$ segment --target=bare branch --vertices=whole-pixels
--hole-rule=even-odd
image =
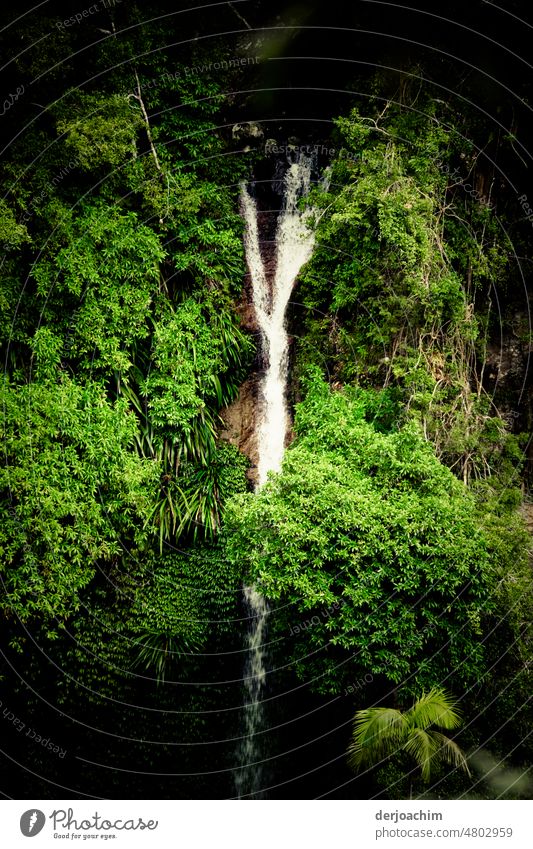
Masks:
[[[152,154],[153,155],[157,170],[162,173],[161,167],[155,147],[152,138],[148,114],[145,107],[142,97],[139,77],[136,69],[134,70],[137,86],[137,94],[133,95],[140,105],[146,129],[146,131]]]

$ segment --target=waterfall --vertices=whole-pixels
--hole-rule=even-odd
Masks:
[[[267,280],[260,249],[256,204],[245,187],[242,193],[242,206],[246,224],[245,239],[245,250],[252,283],[253,304],[261,336],[262,349],[268,364],[260,388],[259,420],[257,427],[258,453],[258,488],[265,484],[269,470],[279,472],[283,458],[288,422],[286,395],[288,356],[288,340],[285,322],[286,311],[298,271],[311,256],[314,240],[313,234],[307,225],[311,210],[300,212],[297,207],[298,200],[309,191],[311,176],[311,159],[301,155],[299,161],[290,165],[285,175],[283,205],[279,216],[276,235],[276,260],[274,281]]]
[[[263,772],[261,761],[262,753],[257,737],[257,731],[263,727],[264,708],[261,702],[261,695],[265,684],[267,654],[266,633],[268,610],[267,600],[252,586],[244,587],[244,596],[249,625],[245,643],[246,657],[244,672],[244,685],[247,700],[244,711],[244,727],[238,753],[238,761],[240,765],[235,774],[235,787],[239,798],[246,797],[261,798],[261,792]]]
[[[312,159],[299,154],[298,161],[290,164],[285,174],[283,200],[276,228],[276,257],[274,279],[268,279],[261,254],[256,202],[245,185],[242,189],[241,199],[245,228],[244,246],[251,279],[254,311],[261,335],[261,347],[267,366],[261,381],[256,426],[258,453],[258,489],[266,482],[269,471],[278,472],[281,468],[289,422],[286,398],[288,363],[288,338],[285,321],[287,308],[298,272],[311,255],[315,238],[308,226],[311,210],[299,211],[297,202],[310,190]],[[266,677],[267,647],[266,637],[268,610],[267,602],[254,587],[244,587],[244,597],[250,625],[246,639],[246,657],[244,680],[246,696],[244,732],[239,752],[239,767],[234,775],[238,797],[261,798],[262,774],[261,762],[262,754],[257,735],[264,724],[264,709],[261,699]]]

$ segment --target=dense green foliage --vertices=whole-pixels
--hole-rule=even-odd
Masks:
[[[118,695],[135,703],[139,697],[136,689],[177,675],[180,680],[199,674],[195,653],[216,652],[229,629],[225,622],[238,616],[239,579],[218,552],[215,539],[226,499],[246,488],[247,459],[232,446],[219,441],[220,410],[233,400],[253,355],[253,341],[242,331],[235,307],[244,271],[241,222],[237,206],[238,181],[250,168],[245,158],[223,158],[228,143],[216,129],[227,99],[221,94],[223,80],[186,74],[186,64],[203,61],[200,48],[177,64],[172,56],[137,59],[160,41],[164,28],[156,22],[130,41],[111,44],[105,40],[91,58],[96,83],[64,90],[62,75],[48,74],[41,96],[47,99],[46,120],[34,123],[10,147],[0,166],[6,194],[0,205],[2,354],[8,370],[2,389],[4,460],[0,487],[2,610],[6,643],[24,657],[37,633],[66,674],[60,697],[65,705],[90,701],[92,710]],[[204,724],[191,718],[175,735],[198,735]],[[201,709],[199,693],[189,703],[185,687],[182,708]],[[75,51],[79,33],[75,28],[63,34]],[[112,55],[112,71],[98,80]],[[52,20],[51,54],[57,38]]]
[[[508,454],[518,456],[505,426],[481,382],[490,310],[490,291],[511,275],[511,245],[491,207],[490,197],[477,190],[466,194],[464,186],[477,164],[478,152],[460,133],[439,119],[438,104],[427,99],[414,109],[389,104],[367,116],[356,111],[336,123],[346,154],[333,162],[329,190],[316,190],[311,202],[318,208],[317,250],[304,275],[300,292],[305,308],[305,353],[318,350],[337,380],[396,386],[401,393],[404,417],[419,420],[426,437],[434,443],[437,455],[465,479],[484,479],[505,465]],[[460,117],[455,115],[457,128],[463,126]]]
[[[435,457],[431,447],[411,424],[384,434],[365,418],[365,391],[332,392],[316,375],[307,383],[305,401],[298,405],[295,423],[296,440],[285,457],[283,472],[257,495],[244,495],[230,504],[226,519],[228,547],[270,599],[282,599],[284,636],[295,630],[297,637],[290,646],[296,667],[306,680],[313,679],[321,690],[339,692],[347,676],[359,677],[366,673],[405,685],[410,692],[435,685],[453,675],[455,686],[479,680],[483,672],[483,654],[480,642],[481,624],[492,608],[492,585],[487,547],[473,497]],[[297,623],[301,617],[316,623],[298,636]]]
[[[18,103],[26,131],[11,136],[0,166],[4,195],[0,202],[0,351],[6,368],[1,388],[3,461],[0,473],[0,624],[8,662],[23,670],[15,689],[38,712],[41,694],[67,713],[92,717],[103,738],[86,737],[107,763],[107,735],[139,743],[138,774],[180,776],[180,794],[205,793],[205,775],[232,772],[235,742],[242,734],[243,582],[255,582],[271,603],[269,646],[302,715],[307,713],[308,688],[321,706],[350,695],[349,712],[359,709],[352,763],[357,766],[401,743],[427,779],[437,760],[464,766],[459,750],[430,727],[458,726],[444,687],[460,699],[466,720],[460,744],[491,759],[513,754],[517,770],[530,754],[531,618],[529,539],[519,512],[523,442],[487,388],[487,348],[496,335],[495,303],[516,281],[506,219],[501,222],[475,135],[472,115],[403,88],[402,101],[365,100],[335,122],[334,141],[343,151],[311,194],[317,249],[302,273],[289,317],[294,339],[290,397],[296,399],[293,437],[280,473],[254,494],[247,476],[250,460],[222,438],[221,411],[236,399],[242,383],[256,367],[254,340],[241,326],[244,261],[238,191],[261,152],[237,149],[228,129],[242,79],[233,67],[225,76],[209,71],[213,42],[189,41],[177,57],[166,44],[166,19],[144,22],[136,5],[101,10],[104,37],[86,51],[81,26],[60,31],[44,13],[41,52],[21,51],[17,71],[35,81],[32,97]],[[399,758],[372,775],[377,787],[397,786],[406,795],[406,759]],[[465,792],[464,776],[451,775],[445,792]],[[25,39],[41,39],[32,21],[24,24]],[[128,26],[129,38],[114,38],[119,18]],[[220,739],[230,742],[219,763],[213,754]],[[430,692],[405,713],[397,710],[424,691]],[[385,738],[370,746],[376,724]]]
[[[68,661],[75,674],[65,693],[75,685],[111,698],[117,690],[131,684],[138,673],[150,684],[171,679],[181,679],[196,667],[195,656],[205,651],[219,647],[230,626],[228,621],[235,607],[238,576],[232,572],[216,547],[199,546],[188,551],[161,556],[148,553],[136,558],[131,556],[117,563],[109,575],[111,587],[97,583],[83,596],[87,615],[74,623],[75,651]]]
[[[131,449],[136,428],[135,419],[122,401],[110,406],[100,386],[90,382],[79,385],[65,375],[61,380],[19,386],[4,384],[2,390],[4,463],[1,472],[1,485],[5,500],[2,519],[1,568],[6,595],[3,600],[4,613],[24,621],[36,616],[50,628],[79,608],[78,594],[93,578],[99,565],[112,562],[128,547],[135,549],[143,546],[146,536],[142,529],[150,507],[150,495],[157,479],[157,469],[152,461],[139,459]]]

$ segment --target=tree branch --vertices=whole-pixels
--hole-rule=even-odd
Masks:
[[[155,147],[152,138],[148,115],[142,97],[139,77],[136,69],[134,70],[137,86],[137,94],[133,95],[138,101],[140,105],[146,129],[146,131],[152,154],[153,155],[157,170],[162,173],[161,167]]]

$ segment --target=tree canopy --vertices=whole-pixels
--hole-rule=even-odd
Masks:
[[[335,692],[352,664],[346,664],[349,655],[358,669],[397,683],[404,682],[409,689],[432,686],[452,675],[464,685],[482,675],[481,622],[491,609],[492,582],[486,540],[472,494],[436,458],[432,448],[413,424],[383,432],[367,417],[368,393],[355,389],[332,391],[315,370],[307,380],[305,400],[296,406],[295,441],[286,453],[281,475],[275,477],[256,495],[241,495],[229,504],[226,515],[226,539],[232,557],[252,580],[256,580],[267,597],[280,602],[280,617],[287,636],[291,621],[318,614],[318,623],[305,633],[305,650],[301,637],[288,644],[300,675],[315,680],[319,689]],[[333,615],[320,615],[321,609],[334,609]]]

